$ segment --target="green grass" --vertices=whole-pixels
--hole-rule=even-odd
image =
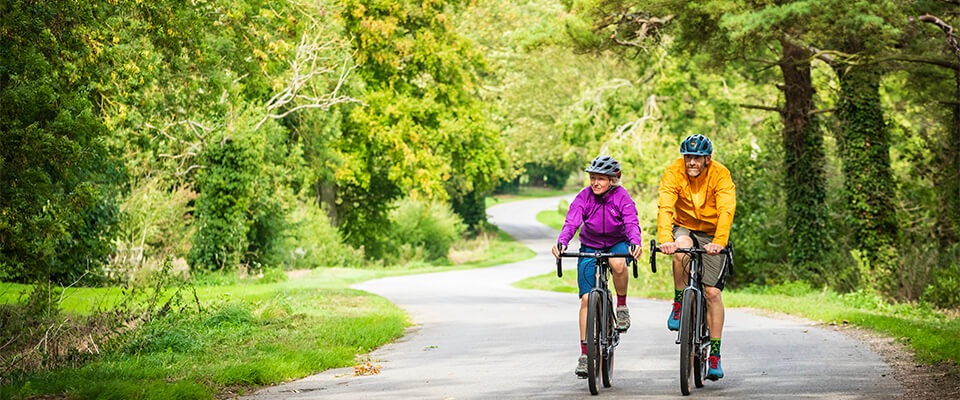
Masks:
[[[960,365],[960,322],[954,313],[931,309],[928,305],[914,303],[894,304],[885,301],[878,296],[862,292],[840,294],[827,290],[815,290],[802,283],[790,283],[778,286],[724,291],[724,302],[727,307],[746,307],[778,312],[802,317],[826,324],[849,324],[871,330],[895,339],[909,346],[914,352],[918,361],[931,364],[943,362]],[[638,264],[641,272],[639,279],[631,279],[629,290],[631,296],[662,299],[672,299],[672,274],[669,270],[670,260],[667,256],[657,255],[658,274],[651,274],[645,259]],[[576,271],[574,267],[559,279],[552,273],[530,278],[515,284],[522,288],[571,292],[576,292]],[[564,222],[556,210],[547,210],[537,214],[538,221],[559,230]]]
[[[0,398],[22,398],[46,395],[59,395],[71,398],[206,399],[227,393],[245,393],[255,388],[303,377],[329,369],[352,366],[358,363],[358,356],[400,337],[409,323],[404,312],[384,298],[349,288],[351,284],[380,277],[497,265],[533,257],[533,252],[502,233],[469,246],[474,248],[467,261],[455,266],[415,265],[370,269],[322,268],[290,280],[243,280],[228,276],[208,276],[201,280],[207,284],[188,287],[175,297],[176,289],[169,289],[160,295],[162,303],[173,296],[173,309],[180,310],[152,320],[98,345],[102,351],[98,356],[80,355],[76,365],[7,379],[0,387]],[[119,288],[68,288],[63,291],[62,312],[71,315],[88,315],[120,303],[124,294]],[[0,304],[16,302],[30,287],[22,285],[0,284]]]

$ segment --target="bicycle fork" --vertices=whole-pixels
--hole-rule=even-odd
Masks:
[[[704,344],[702,339],[706,334],[706,327],[704,323],[697,323],[705,320],[705,306],[703,303],[704,299],[701,291],[697,288],[693,286],[687,286],[684,290],[681,298],[685,297],[688,292],[692,292],[694,297],[696,300],[695,306],[698,311],[696,314],[696,321],[686,321],[683,317],[685,310],[681,309],[680,311],[681,315],[680,319],[681,323],[680,329],[677,332],[675,343],[679,345],[681,342],[681,334],[686,328],[683,322],[695,324],[693,338],[699,350]],[[709,345],[708,340],[706,345]]]

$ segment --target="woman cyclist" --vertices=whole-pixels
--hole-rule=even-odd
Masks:
[[[552,248],[553,256],[559,257],[560,252],[565,250],[579,227],[580,252],[596,252],[631,253],[635,259],[642,256],[642,235],[635,204],[626,189],[619,185],[621,170],[619,162],[610,156],[599,156],[585,169],[590,179],[590,185],[579,192],[570,205],[556,246]],[[596,258],[579,258],[578,263],[578,282],[580,302],[579,319],[580,341],[580,354],[575,372],[578,377],[587,378],[587,349],[585,341],[588,295],[594,285]],[[616,317],[618,330],[625,331],[630,327],[629,311],[626,305],[628,281],[627,261],[623,258],[610,258],[610,262],[617,299]]]

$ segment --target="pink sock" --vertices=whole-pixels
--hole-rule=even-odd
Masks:
[[[586,354],[587,352],[587,348],[585,343],[581,342],[580,345],[581,350],[581,354]]]
[[[627,296],[625,295],[617,295],[617,306],[625,306],[626,304],[626,300]]]

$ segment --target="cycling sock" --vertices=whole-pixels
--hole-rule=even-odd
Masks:
[[[675,289],[675,294],[674,301],[679,303],[680,302],[682,301],[682,294],[683,292],[684,291]]]
[[[626,295],[617,295],[617,306],[625,306],[626,304]]]
[[[715,356],[720,356],[720,352],[721,340],[720,338],[712,338],[710,339],[711,345],[711,350],[710,355]]]
[[[581,354],[586,354],[587,352],[587,348],[586,343],[585,341],[581,341],[580,346],[581,350]]]

